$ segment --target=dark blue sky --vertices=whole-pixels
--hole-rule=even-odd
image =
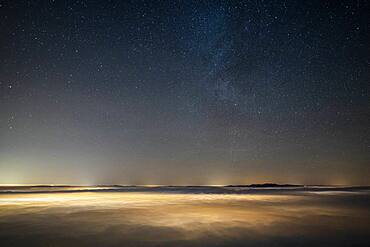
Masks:
[[[370,175],[370,56],[369,3],[364,1],[101,1],[0,1],[0,183],[72,183],[209,184],[274,182],[368,184]]]

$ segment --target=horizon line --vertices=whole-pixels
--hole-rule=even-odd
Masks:
[[[346,184],[305,184],[285,183],[281,183],[263,182],[265,183],[235,184],[115,184],[117,183],[109,184],[78,184],[72,183],[60,184],[58,183],[54,184],[44,183],[46,184],[40,183],[17,183],[11,184],[13,183],[0,183],[0,187],[21,186],[30,186],[34,187],[38,186],[59,187],[110,187],[118,186],[125,187],[135,187],[133,186],[140,187],[163,187],[167,186],[180,187],[211,187],[242,186],[259,186],[263,185],[267,186],[269,185],[278,187],[279,186],[298,186],[302,187],[307,186],[326,186],[331,187],[335,186],[350,187],[357,187],[370,186],[370,184],[350,184],[352,185]]]

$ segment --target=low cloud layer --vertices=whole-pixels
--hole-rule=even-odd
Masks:
[[[370,194],[365,191],[339,192],[304,192],[300,191],[287,193],[280,190],[273,192],[253,194],[209,194],[195,193],[115,192],[50,193],[12,194],[0,194],[0,241],[7,246],[161,246],[257,246],[263,245],[274,246],[367,246],[370,240],[369,234],[370,211],[367,206],[370,201]]]

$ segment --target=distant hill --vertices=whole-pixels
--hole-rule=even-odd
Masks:
[[[267,183],[262,183],[264,184],[259,184],[241,185],[228,185],[224,187],[245,187],[262,188],[281,187],[302,187],[305,185],[289,184],[285,184]]]

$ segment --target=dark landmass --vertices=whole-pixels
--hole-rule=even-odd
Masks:
[[[228,185],[224,187],[251,187],[262,188],[279,187],[302,187],[305,185],[295,184],[285,184],[267,183],[262,183],[264,184],[259,184],[241,185]]]
[[[324,192],[326,191],[331,192],[335,191],[340,192],[363,191],[370,191],[370,186],[329,186],[319,185],[312,186],[306,185],[284,184],[265,183],[263,184],[237,185],[217,186],[149,186],[127,185],[109,185],[87,186],[57,185],[36,185],[4,186],[0,186],[0,194],[19,193],[66,193],[89,192],[142,192],[165,193],[194,194],[253,194],[270,193],[268,194],[281,193],[290,194],[296,192]]]

